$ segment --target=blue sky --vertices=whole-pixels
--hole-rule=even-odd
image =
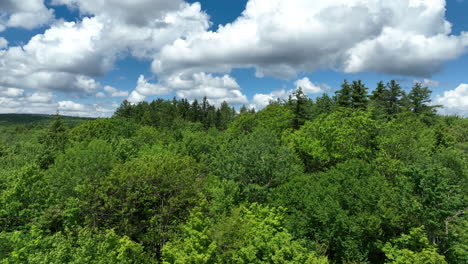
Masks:
[[[243,104],[261,109],[270,99],[286,98],[289,93],[301,85],[312,99],[324,93],[333,94],[343,80],[363,80],[372,91],[378,81],[398,80],[406,90],[417,82],[422,82],[433,90],[433,102],[446,106],[440,113],[449,114],[468,115],[468,21],[468,1],[456,0],[411,0],[379,1],[335,0],[325,1],[295,0],[242,0],[230,1],[208,0],[203,1],[183,0],[104,0],[97,4],[92,0],[37,0],[25,1],[7,0],[0,3],[0,113],[53,113],[58,110],[64,114],[86,116],[110,116],[115,108],[125,99],[135,103],[160,97],[198,99],[206,96],[215,104],[225,101],[238,106]]]

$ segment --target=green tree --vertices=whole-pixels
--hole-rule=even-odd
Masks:
[[[294,117],[292,125],[293,129],[298,129],[308,120],[310,120],[310,113],[312,106],[312,101],[306,96],[301,87],[299,87],[289,98],[287,105],[292,111],[294,115]]]
[[[306,166],[307,171],[316,171],[324,169],[346,160],[354,158],[367,159],[371,157],[375,148],[375,139],[377,132],[376,124],[370,117],[369,113],[348,110],[344,109],[325,116],[321,116],[312,122],[308,122],[300,129],[288,137],[289,141],[300,156]]]
[[[52,206],[45,214],[44,225],[53,230],[62,229],[62,225],[75,225],[85,221],[96,228],[100,217],[97,211],[98,201],[97,191],[104,180],[110,173],[113,167],[117,163],[117,158],[114,154],[111,144],[101,140],[94,140],[88,143],[86,142],[78,143],[68,149],[62,154],[58,156],[56,164],[47,171],[45,177],[50,188],[48,203]],[[58,209],[58,213],[54,212]]]
[[[87,263],[99,264],[124,263],[126,264],[153,263],[157,262],[144,252],[142,245],[136,243],[127,237],[118,236],[113,230],[100,231],[92,229],[80,228],[73,230],[51,234],[44,232],[36,227],[32,227],[29,231],[25,232],[18,231],[10,233],[0,232],[0,261],[5,264],[16,263],[53,264],[72,263],[76,264]]]
[[[430,105],[431,101],[430,95],[431,97],[432,91],[427,87],[423,87],[421,83],[416,83],[412,88],[409,94],[408,95],[408,108],[415,113],[422,114],[420,113],[429,114],[433,114],[438,106],[434,106]]]
[[[50,125],[48,129],[45,134],[40,137],[39,142],[43,144],[44,148],[42,152],[38,157],[38,164],[42,169],[46,169],[54,163],[55,158],[58,153],[64,150],[67,145],[69,138],[67,133],[68,129],[60,116],[58,111],[54,118],[54,121]]]
[[[181,237],[165,245],[163,249],[163,263],[292,263],[328,264],[327,258],[320,256],[308,249],[299,241],[294,240],[293,236],[283,227],[284,210],[280,208],[269,208],[254,204],[248,207],[243,206],[233,209],[229,215],[217,221],[207,218],[200,210],[195,210],[187,224],[182,227]]]
[[[437,249],[429,243],[424,230],[424,227],[419,227],[411,230],[409,234],[403,234],[401,237],[393,239],[384,245],[383,249],[388,261],[385,263],[394,264],[446,264],[445,257],[437,253]]]
[[[353,82],[351,86],[351,97],[352,107],[358,109],[364,109],[367,107],[368,99],[367,87],[359,80],[360,81],[353,81]]]
[[[101,224],[110,228],[114,228],[121,234],[127,235],[138,242],[142,242],[148,250],[158,253],[160,249],[168,239],[176,226],[188,216],[188,209],[197,204],[204,179],[201,173],[199,165],[191,158],[168,152],[164,152],[153,156],[146,156],[132,160],[122,165],[115,167],[111,175],[107,178],[98,191],[99,200],[102,204],[97,208],[100,215],[104,216]]]
[[[341,107],[351,107],[352,105],[352,89],[351,85],[346,81],[348,80],[344,80],[344,81],[341,85],[341,89],[337,91],[336,91],[334,99],[337,105]]]
[[[377,244],[383,233],[380,204],[381,196],[387,189],[385,178],[374,171],[372,166],[360,160],[350,160],[324,172],[296,177],[288,183],[277,188],[271,198],[273,204],[287,208],[286,226],[296,237],[308,239],[310,241],[320,241],[327,249],[327,254],[331,260],[337,263],[348,263],[370,261],[379,251]]]
[[[2,231],[9,231],[14,230],[30,223],[37,219],[41,215],[43,210],[47,207],[47,196],[50,191],[46,181],[44,179],[44,173],[36,165],[30,165],[23,168],[18,172],[14,174],[13,179],[10,180],[7,188],[0,193],[0,226]]]
[[[388,98],[385,100],[387,101],[386,106],[386,111],[388,115],[392,116],[401,112],[403,105],[403,103],[402,98],[403,98],[405,94],[402,89],[400,85],[394,80],[392,80],[387,84]]]
[[[263,201],[270,188],[274,188],[284,183],[294,176],[302,173],[302,165],[292,149],[287,146],[283,145],[277,135],[271,131],[260,128],[249,134],[221,145],[219,151],[213,154],[211,161],[211,167],[212,173],[222,178],[233,180],[241,184],[243,198],[250,201]]]
[[[334,105],[333,99],[327,94],[323,94],[322,96],[317,97],[315,103],[313,107],[313,113],[314,119],[323,114],[329,114],[332,112]]]
[[[133,113],[134,108],[132,104],[129,101],[125,100],[121,103],[121,104],[116,110],[114,114],[114,117],[121,118],[130,118],[134,116]]]

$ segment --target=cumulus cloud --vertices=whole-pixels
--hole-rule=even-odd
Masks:
[[[206,97],[212,104],[220,104],[224,101],[233,104],[240,104],[247,103],[248,101],[247,97],[242,93],[239,85],[235,79],[228,75],[218,76],[202,72],[186,75],[174,75],[167,77],[161,79],[159,83],[150,83],[142,76],[139,77],[136,88],[130,95],[128,100],[133,103],[139,102],[145,100],[146,96],[155,95],[166,95],[174,91],[178,97],[191,100]]]
[[[294,84],[295,84],[296,88],[300,88],[299,87],[303,89],[304,93],[309,94],[316,94],[323,93],[331,89],[328,85],[324,84],[315,84],[310,81],[309,78],[305,77],[305,78],[297,80]]]
[[[62,23],[54,26],[43,34],[36,35],[23,47],[11,47],[0,52],[0,87],[12,87],[16,88],[49,91],[56,90],[74,92],[92,92],[99,88],[99,84],[90,76],[97,75],[111,68],[113,58],[106,57],[105,53],[96,52],[91,40],[98,35],[100,27],[90,19],[85,18],[82,23]]]
[[[162,84],[152,83],[148,82],[143,75],[140,75],[138,80],[136,89],[131,93],[128,99],[129,102],[133,103],[137,103],[145,100],[147,96],[156,95],[166,95],[170,93],[171,89],[168,87],[161,85]]]
[[[164,16],[168,12],[177,10],[185,1],[181,0],[102,0],[98,1],[94,0],[53,0],[51,4],[58,5],[66,5],[71,8],[79,9],[82,14],[87,15],[101,15],[113,18],[116,20],[125,21],[126,23],[138,25],[144,25],[152,21],[156,17]]]
[[[80,21],[74,22],[56,21],[44,33],[34,36],[24,47],[7,47],[7,41],[0,38],[0,89],[10,88],[46,92],[54,92],[58,91],[69,93],[94,94],[98,97],[128,97],[128,92],[116,90],[110,87],[104,87],[103,91],[98,91],[103,87],[94,78],[104,76],[114,68],[115,61],[129,55],[150,59],[163,46],[181,37],[186,37],[193,33],[204,32],[210,25],[208,15],[201,11],[200,3],[189,4],[182,1],[152,0],[125,1],[109,0],[97,1],[55,0],[52,4],[65,4],[72,8],[78,8],[83,15],[87,15]],[[27,1],[1,1],[0,6],[11,13],[17,9],[31,3],[43,4],[42,1],[25,0]],[[6,14],[1,14],[4,19]]]
[[[0,3],[0,31],[2,31],[8,27],[20,27],[30,29],[47,24],[54,19],[54,12],[52,9],[48,9],[45,5],[44,0],[2,0]]]
[[[115,97],[128,97],[129,95],[128,91],[118,90],[119,89],[107,85],[103,87],[104,92],[100,92],[96,93],[96,97],[100,98]]]
[[[281,99],[279,100],[285,99],[290,95],[292,91],[287,91],[283,89],[279,90],[276,90],[271,93],[267,94],[255,94],[253,98],[254,108],[257,109],[261,109],[268,105],[271,101],[275,101],[279,99]]]
[[[468,116],[468,84],[460,84],[458,87],[452,90],[446,91],[441,95],[437,95],[435,99],[436,103],[441,105],[444,107],[439,111],[444,114],[455,114],[463,116]]]
[[[128,50],[136,57],[151,58],[158,52],[161,47],[174,41],[179,38],[188,36],[192,34],[203,32],[210,26],[208,15],[201,11],[200,3],[188,4],[181,1],[156,0],[145,0],[131,1],[109,0],[96,1],[80,0],[63,0],[59,1],[55,1],[55,4],[65,4],[78,7],[83,13],[95,15],[93,17],[84,19],[87,23],[88,28],[97,29],[97,31],[90,31],[96,35],[89,38],[93,46],[95,53],[101,54],[105,53],[111,62],[118,53],[124,53]],[[82,36],[85,37],[85,32],[83,32]]]
[[[195,99],[205,97],[212,103],[216,104],[220,104],[224,101],[233,104],[240,104],[247,103],[248,101],[246,96],[242,94],[240,86],[235,79],[228,75],[220,76],[215,76],[202,72],[189,75],[175,75],[168,78],[165,81],[171,89],[177,90],[176,93],[180,98]]]
[[[136,91],[141,94],[146,96],[153,95],[165,95],[170,93],[171,89],[162,85],[148,82],[143,75],[140,75],[139,80],[138,78],[137,84]]]
[[[310,72],[319,69],[333,69],[351,73],[365,71],[370,71],[404,75],[427,76],[439,70],[442,64],[463,54],[468,46],[468,33],[463,33],[459,36],[451,35],[451,24],[445,20],[445,0],[397,0],[393,1],[363,0],[337,0],[321,1],[299,0],[249,0],[243,14],[234,22],[220,27],[216,32],[208,31],[178,40],[162,49],[153,62],[152,69],[156,74],[171,74],[182,71],[228,72],[233,68],[255,68],[259,77],[266,75],[289,78],[303,72]]]
[[[34,113],[53,114],[57,111],[64,115],[88,117],[106,117],[110,116],[115,108],[115,106],[107,107],[103,104],[81,104],[70,100],[56,101],[53,93],[49,92],[26,93],[23,91],[18,91],[10,90],[9,93],[0,92],[0,113]]]
[[[146,98],[146,96],[141,94],[139,94],[136,90],[131,92],[127,100],[131,103],[138,103],[144,101]]]
[[[125,91],[119,90],[113,87],[109,86],[105,86],[104,89],[105,92],[111,97],[127,97],[128,95],[128,91]]]
[[[35,36],[23,47],[8,47],[8,42],[0,37],[0,96],[9,100],[28,101],[23,98],[35,92],[41,93],[58,92],[94,95],[99,98],[126,97],[132,102],[139,102],[149,96],[173,94],[190,100],[206,96],[213,103],[225,101],[235,104],[243,104],[248,102],[237,82],[229,74],[233,68],[255,68],[257,77],[268,76],[287,78],[322,69],[329,69],[350,73],[366,71],[425,77],[439,71],[444,62],[458,57],[467,51],[468,33],[451,34],[451,25],[445,18],[445,0],[398,0],[392,1],[370,0],[335,0],[321,1],[299,0],[249,0],[243,14],[234,21],[211,32],[209,17],[202,9],[199,3],[190,4],[183,0],[52,0],[47,3],[54,5],[65,5],[80,12],[80,21],[70,22],[53,20],[53,10],[46,7],[43,0],[5,0],[0,3],[0,32],[7,27],[31,28],[53,22],[48,30]],[[152,69],[157,81],[151,82],[141,75],[134,90],[130,93],[101,85],[96,79],[114,70],[116,60],[132,56],[152,61]],[[326,91],[330,88],[304,78],[294,83],[310,94]],[[287,96],[291,91],[282,90],[267,94],[257,94],[254,98],[255,105],[264,105],[280,96]],[[15,98],[6,96],[15,92],[24,91]],[[87,106],[88,110],[97,112],[97,107]],[[59,102],[53,102],[51,107],[58,108]],[[62,107],[73,105],[65,102]]]

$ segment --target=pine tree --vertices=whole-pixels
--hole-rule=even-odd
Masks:
[[[351,86],[351,104],[353,108],[357,108],[359,109],[366,108],[368,101],[368,96],[367,89],[368,89],[360,80],[358,81],[353,81],[352,85]]]
[[[120,106],[117,109],[114,114],[114,117],[129,118],[131,118],[133,115],[133,106],[128,100],[124,100]]]
[[[240,112],[241,114],[249,112],[248,111],[248,110],[246,106],[244,105],[242,105],[241,109],[240,107]]]
[[[338,106],[343,107],[351,107],[352,105],[352,99],[351,95],[352,93],[352,89],[347,80],[344,80],[343,84],[341,85],[341,89],[336,92],[335,98],[334,98]]]
[[[408,95],[408,102],[409,106],[408,108],[415,113],[427,113],[431,114],[435,112],[435,108],[440,107],[438,106],[430,106],[431,101],[430,97],[432,92],[428,87],[423,87],[421,83],[416,83],[413,87],[411,91]]]
[[[295,129],[299,129],[299,127],[303,125],[309,118],[312,106],[312,102],[303,91],[301,87],[300,87],[290,96],[287,104],[294,114],[293,127]]]
[[[388,94],[387,101],[388,99],[387,106],[387,113],[392,116],[401,112],[403,105],[402,98],[404,94],[404,93],[401,88],[401,87],[395,80],[391,80],[387,85]]]
[[[377,85],[376,89],[372,92],[371,100],[372,100],[380,104],[383,104],[388,96],[387,94],[388,92],[386,89],[386,87],[382,80],[377,84]]]

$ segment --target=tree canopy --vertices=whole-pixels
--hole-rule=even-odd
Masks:
[[[431,101],[431,90],[419,84],[406,88],[395,81],[379,82],[374,89],[358,80],[344,82],[335,94],[309,98],[301,88],[288,98],[275,100],[263,109],[249,109],[245,106],[231,106],[227,103],[213,104],[208,100],[162,99],[134,104],[124,101],[111,118],[92,119],[71,119],[58,115],[40,119],[36,116],[24,117],[16,121],[7,115],[0,125],[0,263],[309,263],[313,264],[390,263],[465,263],[468,259],[468,119],[455,116],[440,116]]]

